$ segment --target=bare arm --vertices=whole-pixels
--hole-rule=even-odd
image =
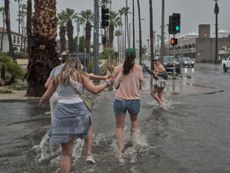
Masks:
[[[94,84],[86,75],[82,75],[82,81],[85,88],[90,92],[94,94],[96,94],[100,92],[104,89],[109,85],[110,80],[107,80],[107,81],[103,83],[98,85],[94,85]]]
[[[48,86],[47,90],[46,91],[40,99],[39,104],[42,108],[43,107],[45,103],[52,95],[55,91],[56,89],[54,85],[54,82],[51,82]]]
[[[47,89],[49,85],[52,81],[52,80],[49,76],[47,80],[46,79],[45,88]]]
[[[107,78],[107,76],[93,75],[95,74],[89,73],[91,74],[87,74],[90,79],[93,80],[106,80]]]

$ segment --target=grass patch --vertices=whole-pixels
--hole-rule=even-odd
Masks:
[[[12,94],[13,93],[11,89],[0,89],[0,93],[3,94]]]
[[[13,90],[25,90],[27,87],[24,85],[22,85],[14,83],[15,84],[12,84],[9,86],[6,87]]]

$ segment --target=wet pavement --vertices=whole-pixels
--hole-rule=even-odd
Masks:
[[[223,73],[220,66],[209,64],[196,64],[194,69],[183,69],[182,77],[178,77],[175,81],[171,77],[168,81],[168,85],[165,91],[167,103],[165,109],[160,108],[157,104],[151,97],[149,93],[150,88],[149,85],[150,79],[148,74],[145,74],[145,84],[143,90],[141,91],[142,103],[141,111],[139,117],[141,134],[138,140],[138,145],[129,148],[125,151],[124,158],[125,163],[121,164],[116,156],[116,152],[114,130],[115,126],[114,117],[112,110],[112,101],[115,94],[111,91],[104,91],[95,97],[95,103],[93,111],[94,143],[93,149],[96,165],[87,165],[85,162],[85,151],[80,144],[74,160],[73,169],[73,173],[118,173],[116,172],[126,173],[230,173],[230,168],[229,159],[230,153],[229,146],[230,140],[229,136],[230,126],[229,127],[230,119],[229,115],[230,111],[229,103],[230,97],[230,73]],[[0,116],[0,173],[24,172],[28,173],[41,172],[47,173],[52,172],[58,172],[58,159],[46,162],[42,164],[38,162],[40,156],[39,146],[43,136],[49,127],[49,121],[48,107],[44,110],[39,109],[37,105],[37,101],[17,101],[0,101],[0,108],[1,111]],[[130,123],[127,116],[125,130],[126,140],[128,140]]]

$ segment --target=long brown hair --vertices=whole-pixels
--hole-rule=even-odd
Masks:
[[[126,56],[123,66],[123,74],[125,75],[129,74],[129,73],[132,69],[135,63],[134,60],[136,56],[135,51],[135,49],[130,48],[126,50]]]
[[[62,85],[66,86],[70,84],[70,77],[74,75],[72,74],[77,71],[79,76],[80,75],[82,74],[81,67],[81,63],[79,59],[80,58],[70,57],[69,57],[62,69],[60,73],[57,77],[55,81],[56,86],[60,84],[61,85]]]

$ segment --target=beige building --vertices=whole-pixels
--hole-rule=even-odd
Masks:
[[[177,57],[187,56],[193,58],[198,62],[214,62],[215,58],[215,36],[211,37],[210,25],[208,24],[202,24],[200,25],[199,26],[199,33],[192,32],[178,37],[178,44],[175,46],[170,46],[169,41],[165,42],[166,52],[167,55],[174,55]],[[230,33],[222,29],[218,31],[218,61],[219,61],[224,57],[230,55]],[[157,52],[159,51],[158,49]]]

